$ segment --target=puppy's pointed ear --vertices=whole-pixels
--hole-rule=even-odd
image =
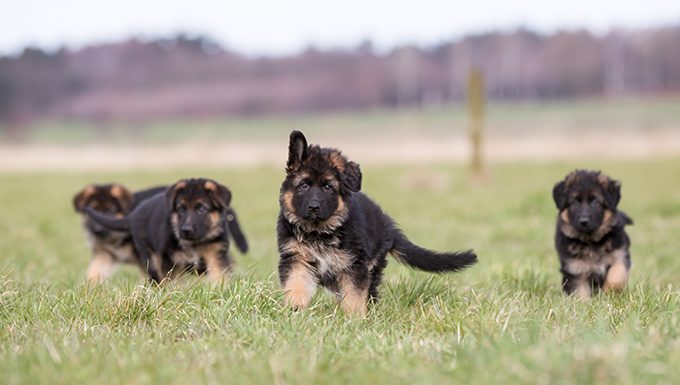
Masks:
[[[606,204],[608,208],[612,209],[616,209],[621,197],[621,185],[619,181],[613,180],[606,176],[601,173],[598,177],[598,182],[602,187],[604,191],[604,199]]]
[[[360,167],[357,163],[350,161],[346,163],[345,168],[343,172],[343,185],[349,190],[353,192],[357,192],[361,190],[362,179],[362,175]]]
[[[114,184],[109,187],[109,194],[119,202],[124,213],[128,213],[132,206],[133,196],[130,190],[119,184]]]
[[[79,212],[83,212],[88,200],[96,191],[96,187],[93,185],[88,185],[75,195],[73,199],[73,203],[75,211]]]
[[[307,151],[308,145],[305,136],[299,131],[296,130],[291,132],[290,136],[288,161],[286,167],[286,171],[289,172],[295,171],[307,157]]]
[[[565,181],[561,181],[554,185],[552,195],[553,193],[553,199],[558,209],[561,210],[565,208],[567,199],[566,189],[566,185]]]
[[[204,185],[205,190],[207,191],[212,203],[216,206],[225,209],[229,207],[232,197],[231,191],[227,187],[220,184],[216,182],[211,180],[207,180]]]
[[[181,180],[169,187],[166,191],[166,198],[167,206],[169,211],[173,211],[175,207],[175,203],[177,195],[182,189],[186,188],[187,181]]]

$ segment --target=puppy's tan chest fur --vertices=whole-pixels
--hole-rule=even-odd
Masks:
[[[179,251],[175,252],[171,257],[172,262],[176,264],[194,264],[199,262],[201,257],[197,251],[193,249],[189,248],[190,249],[186,249]]]
[[[564,268],[568,272],[575,275],[592,274],[605,275],[609,267],[619,262],[623,262],[626,255],[626,249],[613,249],[607,245],[597,248],[593,248],[586,245],[569,245],[568,250],[575,257],[566,259]]]
[[[202,248],[193,244],[194,243],[183,241],[179,241],[181,249],[172,254],[171,259],[173,263],[178,264],[194,264],[199,262],[202,256]]]
[[[108,248],[109,252],[114,256],[116,260],[123,262],[134,262],[136,259],[134,250],[132,244],[126,244],[119,247],[112,246]]]
[[[334,276],[349,269],[352,263],[352,256],[338,247],[339,241],[335,239],[334,240],[322,242],[318,241],[308,241],[304,239],[292,239],[284,244],[282,251],[296,255],[299,260],[313,269],[318,276],[330,275]]]
[[[88,242],[93,250],[106,252],[112,256],[116,261],[123,262],[135,262],[136,258],[135,252],[131,243],[123,241],[123,238],[109,241],[103,241],[92,234],[88,233]]]
[[[174,264],[198,264],[202,259],[209,264],[212,260],[219,259],[219,253],[226,251],[226,245],[221,242],[213,242],[196,245],[188,242],[180,241],[182,249],[176,252],[170,257]]]

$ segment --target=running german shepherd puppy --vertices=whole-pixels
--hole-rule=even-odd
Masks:
[[[412,244],[397,227],[393,220],[382,211],[379,206],[361,192],[362,175],[359,165],[348,160],[336,149],[308,145],[305,136],[297,130],[290,134],[289,153],[285,177],[280,190],[280,212],[277,225],[277,236],[280,255],[279,270],[280,281],[285,291],[285,298],[288,305],[295,309],[302,309],[309,305],[316,288],[320,285],[334,292],[345,312],[362,315],[366,314],[368,299],[377,297],[377,288],[381,280],[382,272],[386,265],[386,254],[390,253],[398,260],[420,270],[435,272],[457,271],[475,263],[478,257],[471,251],[452,253],[436,253]]]
[[[576,170],[566,176],[564,180],[557,183],[553,189],[553,197],[559,211],[556,230],[555,243],[560,261],[563,278],[562,285],[565,294],[573,294],[586,299],[601,289],[621,291],[627,284],[631,262],[629,249],[630,241],[623,227],[634,223],[625,213],[616,209],[621,197],[621,184],[598,171]]]
[[[88,217],[85,213],[86,207],[101,213],[121,218],[132,210],[144,200],[158,193],[165,191],[166,187],[156,187],[133,193],[120,184],[92,184],[83,188],[73,199],[74,209],[82,216],[83,224],[92,252],[91,260],[87,270],[87,279],[94,283],[102,281],[112,275],[119,263],[139,263],[137,256],[133,249],[132,240],[128,232],[111,231]]]
[[[88,216],[109,230],[130,233],[143,270],[148,272],[150,278],[159,283],[166,278],[175,276],[185,271],[195,269],[206,274],[211,281],[221,281],[226,273],[231,269],[231,260],[228,252],[230,232],[241,252],[247,252],[247,243],[239,227],[234,212],[230,207],[232,194],[228,188],[210,179],[183,179],[168,188],[165,193],[159,194],[145,201],[123,219],[100,214],[93,210],[86,209]]]

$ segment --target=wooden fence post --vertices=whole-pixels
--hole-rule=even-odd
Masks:
[[[472,69],[469,74],[468,79],[468,106],[470,121],[471,155],[471,167],[474,178],[482,178],[484,174],[484,168],[482,156],[482,143],[485,107],[485,86],[483,73],[477,69]]]

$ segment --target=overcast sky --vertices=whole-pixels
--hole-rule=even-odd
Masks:
[[[74,49],[90,43],[118,41],[132,36],[151,37],[169,36],[178,32],[201,33],[212,37],[227,47],[251,55],[277,55],[295,52],[311,44],[322,48],[354,45],[365,39],[370,39],[380,48],[388,48],[401,43],[430,44],[471,33],[499,29],[505,30],[522,26],[544,32],[565,28],[587,28],[595,32],[603,32],[612,27],[635,28],[675,23],[680,23],[680,0],[573,0],[569,1],[531,0],[473,0],[461,1],[423,0],[406,2],[397,0],[278,0],[246,0],[238,1],[192,0],[188,1],[132,0],[99,1],[94,0],[2,0],[0,7],[0,54],[15,53],[29,44],[51,49],[66,45]]]

